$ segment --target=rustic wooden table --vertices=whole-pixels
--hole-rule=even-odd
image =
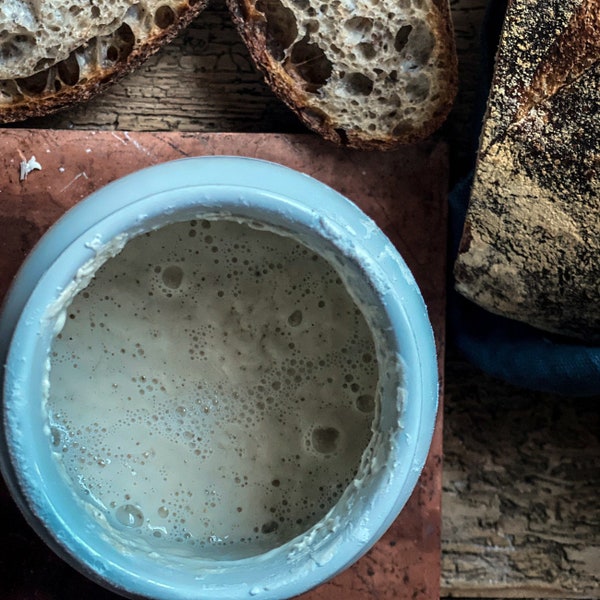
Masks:
[[[447,353],[445,394],[442,556],[442,596],[472,598],[600,598],[600,445],[598,439],[598,398],[569,399],[547,394],[527,392],[488,377],[465,362],[450,346]],[[303,132],[297,120],[270,92],[254,68],[226,13],[223,0],[216,0],[182,36],[146,63],[142,68],[88,104],[48,118],[31,120],[18,126],[34,128],[217,132]],[[469,148],[466,142],[472,108],[476,97],[480,48],[479,34],[486,0],[451,0],[460,64],[460,89],[455,108],[441,134],[450,145],[452,182],[465,173],[469,165]]]

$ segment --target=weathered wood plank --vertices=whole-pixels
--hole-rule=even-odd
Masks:
[[[599,398],[569,399],[548,394],[528,393],[484,376],[455,357],[447,360],[444,443],[445,461],[443,474],[442,593],[448,596],[523,598],[598,598],[600,587],[600,487]]]
[[[479,97],[480,91],[481,63],[481,27],[485,13],[486,0],[451,0],[451,9],[455,34],[459,68],[459,88],[454,107],[441,133],[449,140],[451,151],[451,173],[453,181],[464,175],[466,170],[470,168],[477,139],[477,135],[472,135],[473,117],[473,109]]]

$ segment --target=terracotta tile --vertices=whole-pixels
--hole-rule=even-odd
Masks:
[[[0,298],[4,295],[16,270],[35,242],[63,212],[96,189],[132,171],[167,160],[200,155],[244,155],[282,163],[321,180],[351,199],[373,218],[399,249],[422,289],[436,336],[441,382],[443,378],[445,282],[447,157],[445,146],[428,143],[385,153],[371,153],[334,148],[311,135],[166,133],[24,130],[6,130],[0,136]],[[355,600],[403,598],[439,599],[440,569],[441,483],[442,444],[440,411],[431,451],[420,481],[405,509],[380,542],[355,565],[326,584],[302,596],[303,600]],[[92,584],[53,555],[24,522],[4,486],[0,484],[0,505],[4,556],[0,556],[0,594],[4,599],[25,598],[68,600],[79,598],[109,598],[114,595]],[[35,156],[43,169],[30,172],[25,180],[20,181],[20,162]]]

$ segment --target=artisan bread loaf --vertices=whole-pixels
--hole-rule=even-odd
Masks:
[[[129,71],[171,39],[203,9],[208,0],[56,0],[0,0],[0,122],[16,121],[31,116],[44,114],[75,102],[84,100]]]
[[[425,138],[441,125],[451,107],[457,88],[457,67],[453,33],[447,0],[276,0],[227,0],[234,20],[255,62],[276,94],[294,110],[306,125],[333,142],[354,147],[384,149]]]
[[[501,38],[480,146],[474,181],[460,249],[454,270],[458,292],[490,311],[527,323],[544,330],[592,341],[600,341],[600,0],[513,0],[509,5]]]

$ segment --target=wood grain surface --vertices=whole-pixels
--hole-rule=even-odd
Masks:
[[[598,414],[600,396],[585,400],[528,392],[485,376],[465,362],[450,346],[446,362],[446,406],[444,420],[444,464],[441,592],[444,597],[517,598],[600,598],[600,452]],[[214,0],[191,28],[139,70],[85,106],[69,112],[20,124],[26,127],[124,130],[290,132],[304,131],[293,115],[272,95],[255,70],[226,13],[223,0]],[[480,65],[480,32],[487,0],[451,0],[459,60],[460,89],[455,107],[440,133],[450,145],[451,181],[455,181],[471,168],[473,151],[471,112],[478,96]]]

